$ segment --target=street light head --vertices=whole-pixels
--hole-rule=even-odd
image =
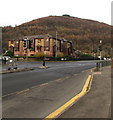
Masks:
[[[100,40],[100,45],[102,42],[102,40]]]

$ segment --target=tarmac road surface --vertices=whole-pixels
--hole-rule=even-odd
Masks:
[[[83,61],[79,62],[46,62],[46,65],[51,68],[45,69],[38,69],[38,68],[34,70],[30,71],[21,72],[5,74],[2,75],[2,96],[9,94],[26,89],[34,86],[42,84],[46,82],[53,81],[57,79],[62,78],[66,76],[67,76],[79,73],[85,70],[92,68],[96,66],[96,61]],[[37,67],[35,66],[40,66],[40,63],[29,63],[29,66],[32,66],[30,65]]]

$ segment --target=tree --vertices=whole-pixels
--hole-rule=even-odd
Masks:
[[[70,15],[66,14],[61,15],[63,16],[70,17]]]

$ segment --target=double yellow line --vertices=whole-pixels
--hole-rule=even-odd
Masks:
[[[50,119],[49,120],[57,117],[58,116],[64,111],[72,105],[73,105],[75,101],[81,97],[88,91],[91,78],[91,75],[89,75],[87,79],[81,92],[75,96],[70,100],[63,105],[59,108],[53,112],[43,119],[44,120]]]

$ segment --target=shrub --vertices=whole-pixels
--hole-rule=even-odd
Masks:
[[[13,52],[9,50],[3,55],[6,56],[10,56],[10,57],[14,56]]]
[[[94,57],[89,54],[81,54],[79,57],[79,59],[84,60],[89,60],[94,59],[92,58]]]
[[[37,52],[35,55],[35,57],[41,58],[41,60],[44,56],[44,53],[42,52]]]
[[[57,57],[64,57],[64,54],[61,52],[57,52]]]

